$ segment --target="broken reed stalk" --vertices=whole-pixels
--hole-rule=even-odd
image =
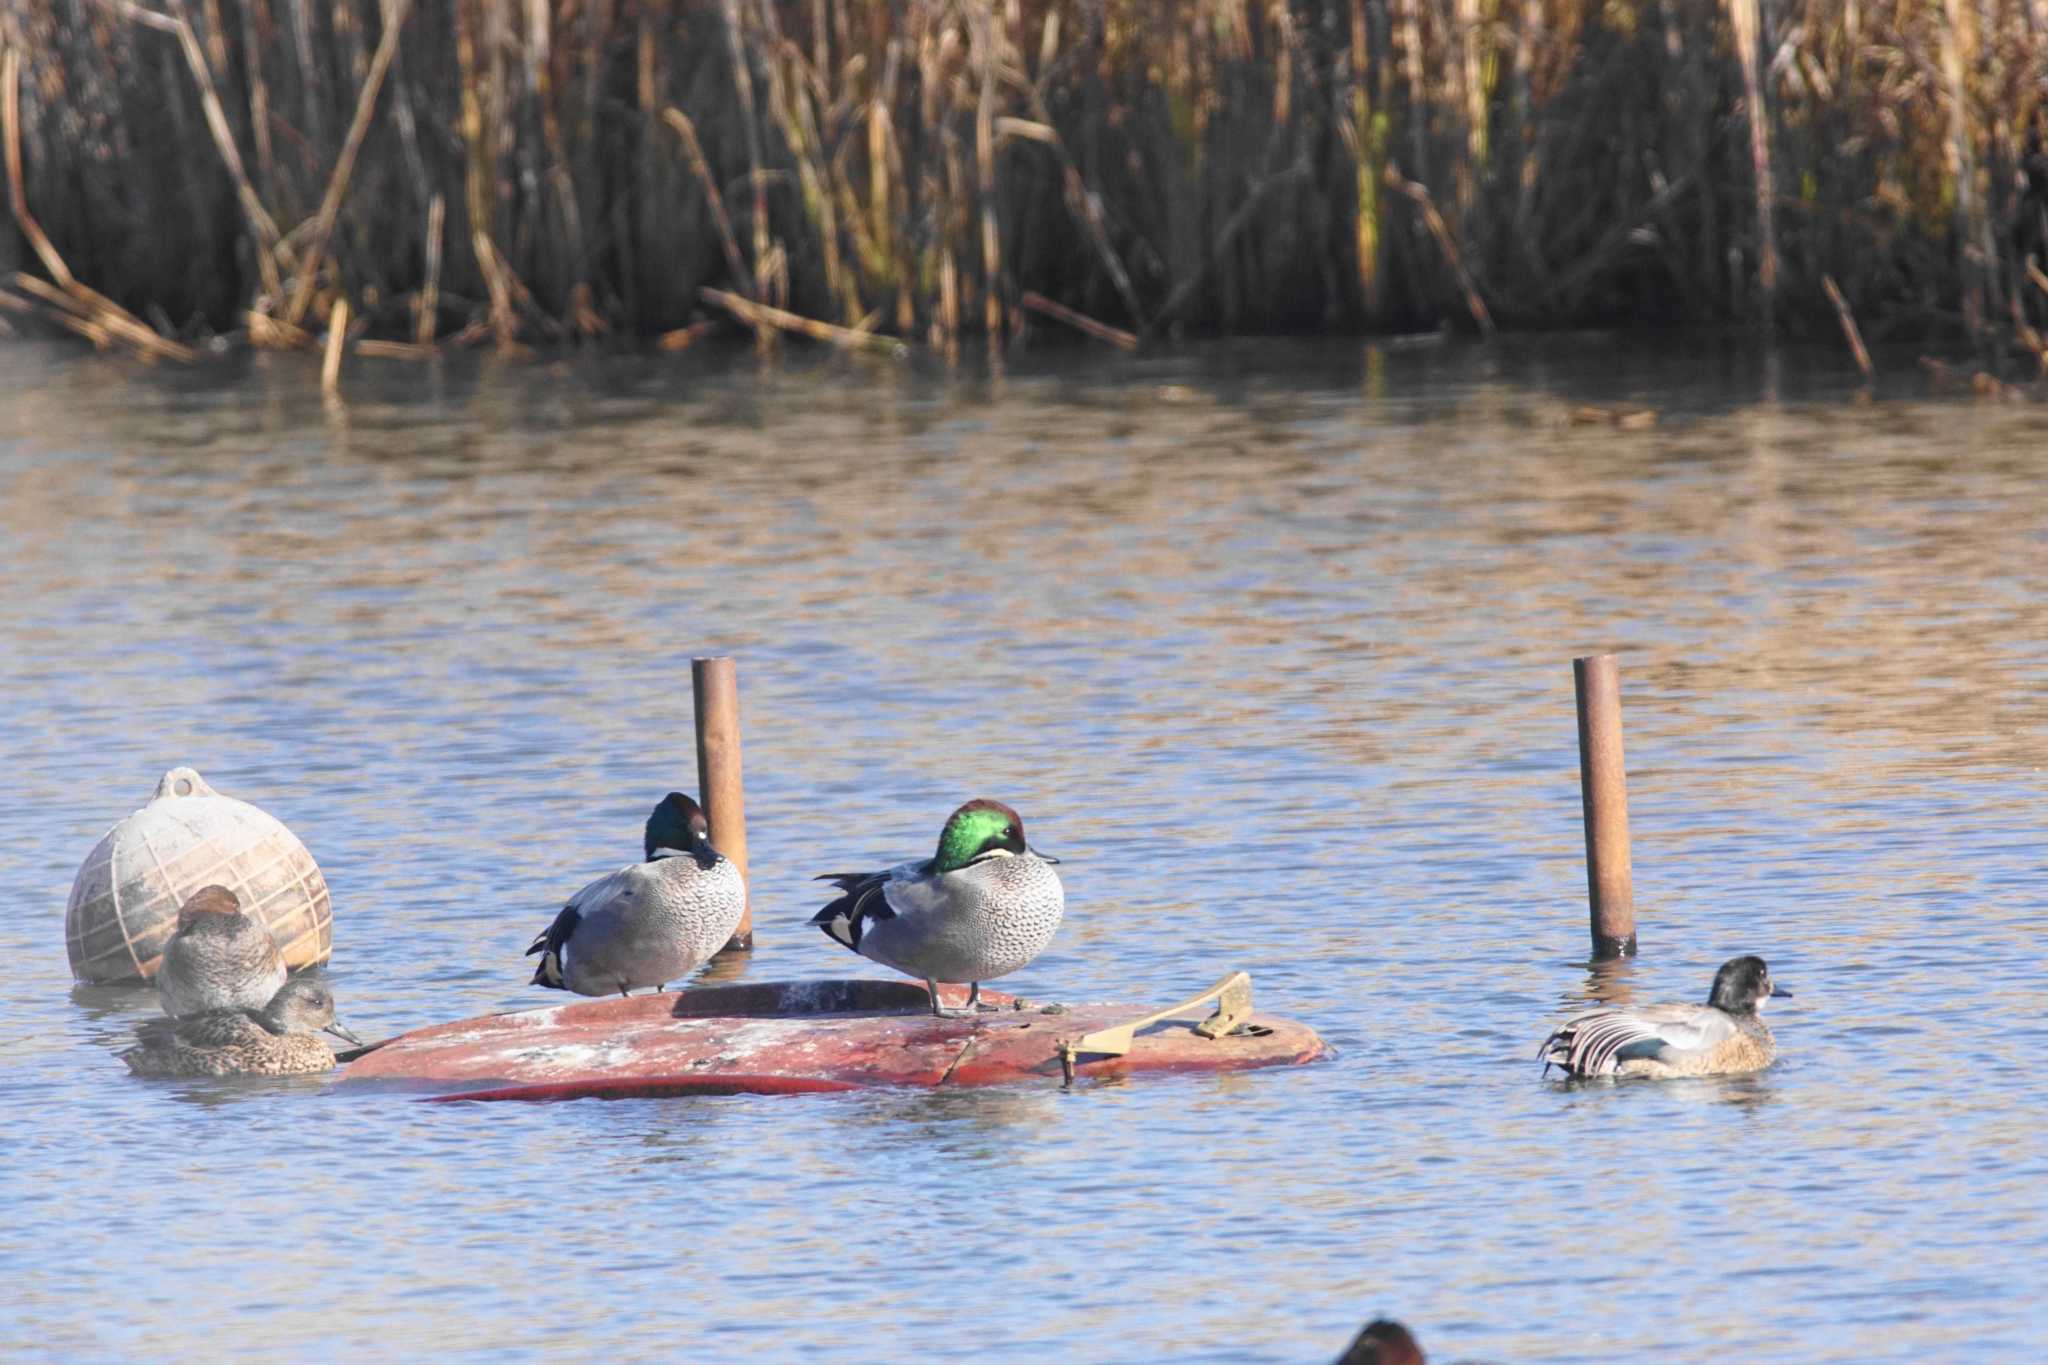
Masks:
[[[698,341],[718,330],[719,324],[707,320],[660,334],[654,340],[656,349],[666,352],[680,351],[693,345]]]
[[[1426,187],[1405,178],[1394,163],[1389,162],[1384,173],[1388,185],[1415,203],[1461,289],[1469,316],[1483,336],[1491,337],[1495,330],[1492,319],[1445,223]]]
[[[365,358],[379,358],[412,361],[432,360],[440,355],[439,347],[432,344],[426,344],[368,339],[356,341],[352,349],[357,356]]]
[[[330,314],[321,375],[322,395],[329,399],[340,399],[340,369],[349,320],[349,306],[345,297],[336,301]]]
[[[501,349],[516,345],[517,321],[513,303],[514,282],[487,233],[478,228],[472,236],[472,248],[489,295],[490,325]]]
[[[405,19],[410,10],[412,0],[389,0],[384,9],[384,29],[358,97],[353,118],[318,211],[308,247],[301,260],[299,277],[283,320],[297,326],[309,306],[336,217],[369,126],[378,95],[395,55]]]
[[[14,220],[56,283],[49,283],[25,274],[16,274],[13,283],[51,305],[48,315],[58,325],[102,347],[124,341],[144,357],[194,362],[198,355],[188,347],[159,335],[117,304],[77,280],[28,207],[23,169],[19,117],[21,53],[11,45],[0,50],[0,148]]]
[[[195,363],[199,356],[190,348],[159,335],[121,307],[74,280],[64,289],[29,275],[16,274],[13,283],[51,305],[46,317],[104,347],[123,342],[145,358],[166,358]]]
[[[1085,334],[1124,350],[1137,350],[1140,344],[1140,338],[1133,333],[1104,324],[1032,291],[1025,291],[1020,297],[1020,305],[1025,309],[1038,312],[1062,322]]]
[[[731,293],[706,287],[699,292],[705,300],[730,312],[759,331],[790,331],[848,349],[869,349],[898,359],[908,354],[908,347],[900,341],[865,330],[841,327],[797,315],[769,305],[752,302]]]
[[[1836,311],[1844,335],[1866,383],[1874,381],[1874,369],[1849,306],[1831,275],[1823,275],[1822,280],[1824,289]]]
[[[1098,197],[1089,190],[1064,142],[1053,127],[1041,96],[1034,86],[1032,92],[1035,120],[1006,117],[993,121],[996,137],[1014,136],[1028,138],[1053,148],[1061,163],[1066,202],[1073,219],[1084,227],[1098,256],[1139,332],[1147,327],[1144,311],[1123,261],[1110,241]],[[1049,44],[1057,39],[1057,11],[1048,12],[1046,37]],[[1041,69],[1052,59],[1042,56]]]
[[[754,287],[751,273],[742,258],[718,184],[705,157],[693,123],[678,109],[670,107],[663,111],[663,118],[676,132],[691,166],[706,196],[728,265],[735,279],[752,293]]]
[[[0,49],[0,122],[0,139],[4,139],[5,170],[13,216],[19,228],[58,286],[67,289],[74,284],[71,274],[55,246],[41,228],[28,206],[23,172],[20,131],[17,113],[20,94],[20,52],[11,45]]]

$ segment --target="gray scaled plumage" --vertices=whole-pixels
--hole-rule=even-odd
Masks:
[[[978,1003],[980,983],[1022,969],[1047,947],[1061,922],[1064,906],[1063,887],[1050,859],[1027,846],[1022,819],[1011,807],[992,800],[973,800],[959,807],[945,822],[935,856],[871,873],[828,874],[818,879],[834,882],[843,892],[810,921],[838,943],[871,960],[925,980],[934,1014],[947,1015],[939,1003],[938,982],[971,984],[966,1013]]]
[[[1554,1064],[1573,1077],[1642,1076],[1659,1078],[1743,1074],[1769,1067],[1776,1057],[1776,1043],[1760,1012],[1766,1000],[1792,994],[1773,984],[1763,958],[1742,955],[1727,962],[1718,970],[1707,1003],[1598,1008],[1578,1014],[1562,1022],[1538,1048],[1545,1072]]]
[[[166,944],[154,979],[164,1011],[175,1019],[223,1009],[261,1010],[284,984],[288,973],[283,958],[262,924],[242,911],[235,892],[215,884],[197,891],[180,910],[177,927]]]
[[[728,943],[746,907],[746,888],[738,869],[711,845],[704,813],[690,797],[672,792],[659,803],[646,824],[643,843],[646,860],[593,881],[576,893],[526,952],[542,957],[530,983],[596,997],[644,987],[660,988],[694,970]]]

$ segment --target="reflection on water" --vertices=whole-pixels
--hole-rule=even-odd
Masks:
[[[1582,988],[1566,995],[1564,1002],[1578,1008],[1588,1008],[1592,1006],[1628,1007],[1636,1003],[1634,980],[1637,960],[1632,956],[1590,960],[1586,965],[1586,977]]]
[[[1591,338],[1485,348],[1228,345],[1161,357],[1038,356],[963,376],[824,355],[359,367],[334,413],[296,359],[180,374],[21,344],[0,354],[0,746],[12,792],[0,888],[0,1121],[13,1201],[0,1252],[20,1335],[51,1355],[108,1355],[145,1338],[167,1355],[589,1353],[593,1321],[615,1355],[1297,1360],[1333,1356],[1369,1316],[1395,1313],[1442,1359],[2029,1357],[2048,1333],[2032,1292],[1984,1254],[2043,1252],[2039,816],[2048,748],[2041,422],[2033,409],[1885,394],[1862,406],[1834,362]],[[758,980],[874,971],[809,928],[819,873],[912,856],[967,795],[1003,796],[1063,859],[1070,911],[1052,950],[1002,987],[1035,997],[1166,1003],[1243,966],[1264,1008],[1315,1022],[1339,1056],[1301,1072],[953,1093],[451,1107],[328,1093],[316,1082],[135,1082],[115,1058],[152,994],[71,988],[61,944],[64,896],[83,853],[176,762],[285,819],[320,859],[335,897],[334,991],[360,1035],[541,1002],[522,950],[571,892],[632,856],[650,797],[693,781],[689,658],[740,657],[758,952],[710,968]],[[1545,1085],[1532,1053],[1551,1023],[1584,1003],[1699,999],[1720,961],[1755,950],[1800,994],[1771,1016],[1784,1059],[1764,1076],[1671,1084]],[[1587,968],[1570,657],[1622,654],[1642,956]],[[1572,423],[1584,404],[1659,409],[1650,430]]]

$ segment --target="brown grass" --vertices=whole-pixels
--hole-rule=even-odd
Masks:
[[[695,338],[707,317],[735,318],[765,347],[792,330],[868,347],[880,332],[952,352],[971,337],[1001,344],[1032,325],[1117,343],[1175,333],[1741,322],[1834,330],[1853,314],[1871,340],[1943,333],[1973,339],[1989,364],[2046,365],[2048,7],[2035,0],[1680,4],[1661,0],[469,0],[16,0],[1,14],[10,231],[0,230],[0,284],[11,316],[37,310],[102,343],[170,357],[200,333],[231,330],[262,346],[315,346],[346,331],[428,347],[487,337],[507,348],[605,336]],[[354,328],[328,321],[345,300]]]

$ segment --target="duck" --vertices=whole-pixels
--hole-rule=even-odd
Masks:
[[[526,952],[541,955],[530,984],[596,997],[650,986],[658,990],[696,968],[728,943],[745,910],[747,891],[739,870],[709,843],[707,818],[694,799],[673,791],[659,802],[646,823],[643,839],[645,861],[628,865],[579,889]]]
[[[1368,1323],[1359,1332],[1335,1365],[1425,1365],[1425,1358],[1418,1343],[1410,1331],[1398,1321],[1382,1318]]]
[[[154,978],[164,1012],[175,1019],[224,1010],[262,1010],[285,983],[288,968],[264,925],[242,911],[238,895],[226,886],[210,885],[197,891],[180,909],[175,930],[166,943]]]
[[[1028,966],[1049,944],[1064,915],[1063,887],[1052,867],[1060,861],[1030,848],[1020,815],[999,800],[974,799],[958,807],[945,821],[933,858],[905,862],[879,872],[823,874],[816,880],[832,882],[843,892],[810,920],[834,941],[863,957],[924,980],[934,1015],[953,1018],[977,1013],[980,983]],[[939,982],[970,984],[967,1006],[955,1012],[941,1006]]]
[[[138,1030],[138,1045],[120,1054],[135,1075],[165,1077],[311,1074],[331,1069],[337,1060],[333,1051],[313,1030],[325,1031],[361,1047],[361,1040],[335,1019],[333,996],[325,985],[304,977],[287,981],[260,1010],[224,1009],[184,1017],[149,1021]]]
[[[1662,1078],[1746,1074],[1762,1070],[1776,1060],[1776,1041],[1760,1015],[1767,999],[1791,997],[1791,992],[1774,984],[1764,959],[1746,954],[1728,960],[1717,971],[1706,1005],[1674,1004],[1634,1007],[1604,1007],[1580,1013],[1561,1023],[1538,1048],[1545,1075],[1554,1063],[1569,1076],[1643,1076]]]

